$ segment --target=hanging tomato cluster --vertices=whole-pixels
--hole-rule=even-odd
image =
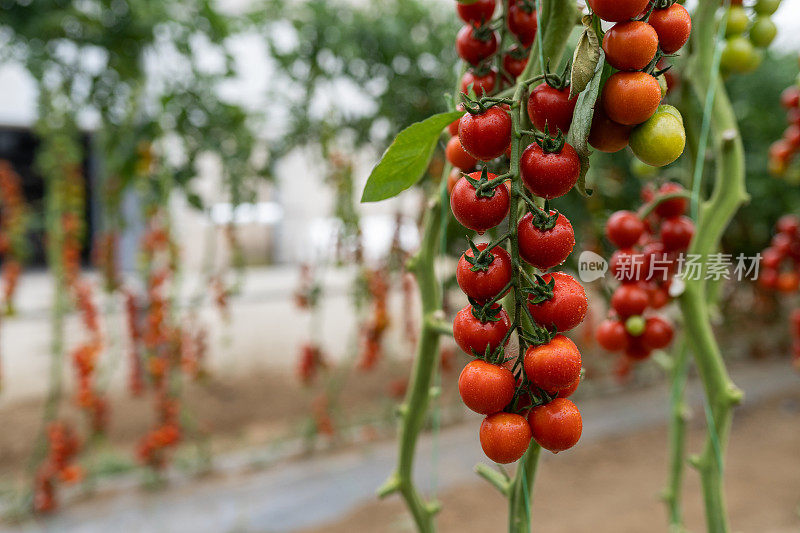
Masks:
[[[665,74],[670,67],[664,66],[663,58],[677,52],[687,41],[691,32],[691,17],[683,6],[668,0],[655,1],[651,4],[646,0],[637,0],[621,2],[614,0],[588,0],[588,5],[602,20],[615,23],[602,37],[602,46],[607,63],[617,70],[606,81],[592,121],[589,144],[596,149],[608,153],[617,152],[629,146],[636,157],[648,165],[662,167],[675,161],[683,152],[686,140],[682,116],[674,107],[660,104],[669,87]]]
[[[733,0],[726,13],[726,42],[720,58],[720,68],[724,74],[750,72],[759,67],[763,59],[763,50],[769,46],[777,35],[777,27],[770,17],[778,8],[781,0],[759,0],[750,8],[744,8],[742,0]]]
[[[781,95],[781,104],[787,111],[786,115],[788,126],[784,133],[782,138],[774,142],[770,147],[768,155],[768,169],[774,176],[783,176],[795,157],[800,151],[800,81],[786,88]]]
[[[795,293],[800,287],[800,217],[789,214],[781,217],[776,224],[776,232],[771,241],[770,246],[761,252],[761,259],[759,279],[760,286],[766,290],[777,291],[784,293]]]
[[[56,507],[55,490],[57,482],[68,483],[74,483],[80,481],[84,475],[83,469],[73,462],[81,446],[80,440],[72,427],[63,422],[56,421],[49,424],[46,435],[49,454],[37,469],[34,480],[33,495],[33,507],[35,512],[41,513],[53,511]]]
[[[694,223],[685,214],[688,204],[683,187],[671,182],[662,185],[657,192],[650,188],[643,190],[643,198],[654,207],[652,214],[643,218],[631,211],[617,211],[609,217],[605,229],[606,238],[617,248],[609,262],[609,269],[620,284],[612,294],[610,314],[597,328],[596,339],[603,348],[612,352],[623,352],[616,371],[619,377],[627,376],[633,362],[647,359],[654,350],[667,348],[674,337],[674,328],[666,318],[654,312],[671,302],[669,289],[679,264],[679,255],[686,251],[694,234]]]
[[[358,366],[359,370],[370,370],[377,364],[383,353],[383,339],[390,323],[387,304],[388,290],[389,292],[388,272],[384,267],[375,269],[367,269],[364,273],[366,280],[370,310],[370,316],[362,326],[361,331],[361,348]]]
[[[22,263],[26,252],[27,208],[22,188],[21,178],[7,161],[0,161],[0,259],[2,259],[2,300],[0,300],[6,314],[14,314],[14,298],[22,268]]]

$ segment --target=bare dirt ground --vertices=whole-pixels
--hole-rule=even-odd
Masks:
[[[608,438],[588,443],[543,461],[537,478],[532,513],[535,532],[562,533],[591,532],[637,533],[667,530],[665,510],[658,496],[665,480],[666,428],[661,427],[617,438]],[[737,413],[728,455],[726,483],[732,530],[744,533],[796,533],[800,528],[800,436],[800,394],[794,394],[773,399],[755,408]],[[488,483],[477,480],[440,494],[443,507],[439,517],[440,531],[462,533],[496,531],[506,521],[506,508],[503,499]],[[354,531],[384,532],[411,531],[410,520],[398,498],[367,504],[338,521],[304,532],[347,533]],[[704,531],[702,497],[697,474],[690,469],[686,475],[684,502],[686,522],[690,531]],[[704,433],[698,419],[690,430],[691,450],[699,450]]]

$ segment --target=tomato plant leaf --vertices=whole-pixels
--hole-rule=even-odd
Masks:
[[[462,115],[464,111],[454,111],[434,115],[420,122],[414,123],[399,133],[370,174],[362,195],[361,202],[375,202],[393,197],[415,184],[423,175],[430,161],[437,143],[445,127]]]
[[[586,177],[589,167],[589,158],[590,152],[588,141],[595,106],[597,102],[602,80],[604,76],[604,69],[611,69],[604,61],[604,53],[600,51],[599,59],[590,82],[578,97],[571,127],[565,140],[575,149],[579,156],[581,164],[581,171],[576,187],[583,196],[590,196],[593,192],[586,187]]]
[[[595,75],[596,68],[599,61],[601,51],[598,37],[592,25],[592,16],[586,15],[582,20],[585,27],[576,47],[573,56],[570,86],[570,96],[571,98],[585,90],[589,83]]]

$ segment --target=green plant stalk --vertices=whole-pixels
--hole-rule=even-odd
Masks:
[[[669,517],[669,523],[673,531],[683,531],[682,509],[681,500],[683,479],[685,470],[686,444],[686,430],[689,414],[688,407],[685,400],[685,393],[689,363],[688,350],[685,339],[681,338],[677,345],[669,369],[670,397],[669,438],[669,465],[667,486],[663,492],[663,499],[667,508]]]
[[[694,33],[692,37],[693,62],[686,78],[698,98],[703,101],[708,91],[714,91],[710,135],[716,163],[716,173],[711,196],[699,205],[696,232],[688,253],[705,256],[717,250],[723,233],[739,206],[748,200],[745,185],[744,150],[735,115],[723,84],[715,74],[716,23],[715,18],[718,5],[713,2],[700,2],[693,18]],[[727,533],[729,528],[723,492],[723,467],[722,460],[730,431],[733,407],[741,401],[742,393],[730,379],[710,322],[706,282],[702,279],[687,279],[680,301],[686,335],[702,382],[710,414],[708,436],[701,455],[692,459],[692,463],[700,472],[708,533]]]
[[[380,498],[399,491],[408,506],[419,532],[428,533],[435,531],[434,517],[439,508],[438,502],[424,502],[413,482],[413,464],[418,436],[425,423],[430,402],[435,393],[431,386],[438,359],[439,343],[441,332],[439,326],[442,319],[440,286],[434,268],[438,249],[443,211],[441,196],[437,194],[430,202],[424,216],[422,241],[418,252],[408,260],[407,269],[416,276],[420,296],[423,320],[408,389],[404,400],[399,409],[399,457],[397,469],[377,492]],[[445,165],[441,184],[445,186],[449,165]]]

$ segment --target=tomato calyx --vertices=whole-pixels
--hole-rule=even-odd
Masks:
[[[490,198],[494,197],[496,188],[504,183],[505,180],[502,176],[495,179],[490,180],[488,176],[488,170],[485,166],[481,171],[481,175],[479,179],[477,179],[465,174],[464,178],[474,187],[476,196],[480,198]]]
[[[530,53],[530,47],[526,48],[520,45],[514,45],[505,52],[506,55],[516,60],[520,60],[527,59]]]
[[[521,291],[529,296],[528,304],[540,304],[553,298],[553,291],[555,283],[555,278],[551,277],[550,281],[545,281],[542,276],[534,273],[534,278],[529,287],[523,287]]]
[[[530,212],[532,216],[531,222],[533,226],[541,231],[548,231],[552,229],[556,226],[560,212],[556,210],[551,210],[549,206],[549,200],[545,200],[545,206],[543,210],[525,195],[522,196],[529,208],[528,212]]]
[[[492,39],[495,29],[491,23],[483,24],[475,24],[471,24],[473,29],[472,36],[477,40],[483,42],[488,42]]]
[[[543,77],[544,82],[550,87],[560,91],[570,86],[571,59],[567,61],[564,69],[561,74],[554,74],[549,71],[549,60],[546,61]]]
[[[487,246],[484,250],[479,250],[471,238],[468,238],[468,243],[473,255],[469,256],[465,254],[464,258],[471,266],[470,270],[473,272],[482,271],[487,271],[494,260],[494,256],[491,252],[492,246],[491,248]]]
[[[546,153],[556,153],[561,152],[565,143],[565,139],[563,134],[559,128],[558,133],[554,138],[551,134],[550,136],[548,125],[546,123],[543,134],[539,136],[535,136],[535,141],[542,149]]]
[[[488,96],[482,96],[478,98],[471,98],[468,94],[462,93],[462,105],[466,111],[473,115],[485,113],[490,108],[500,105],[510,105],[514,102],[512,99]],[[473,70],[477,76],[481,70],[490,67],[483,66]]]
[[[474,317],[483,323],[500,321],[502,317],[500,314],[503,309],[501,305],[491,300],[483,304],[471,298],[468,298],[469,302],[471,305],[471,311]]]
[[[534,12],[536,8],[536,3],[531,0],[517,0],[516,7],[522,9],[525,13],[530,14]]]

